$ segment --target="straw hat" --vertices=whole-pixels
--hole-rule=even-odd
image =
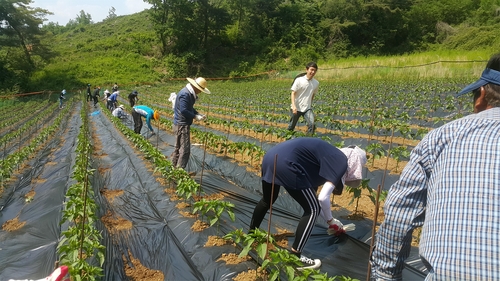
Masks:
[[[211,93],[206,86],[207,86],[207,82],[203,77],[199,77],[194,80],[190,78],[186,78],[192,86],[196,87],[198,89],[203,92],[207,94],[211,94]]]
[[[124,109],[124,105],[122,103],[119,107],[123,109]]]

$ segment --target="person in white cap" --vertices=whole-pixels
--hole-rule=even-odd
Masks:
[[[59,109],[62,109],[63,107],[63,101],[65,98],[66,91],[64,88],[60,94],[59,99]]]
[[[172,162],[175,167],[185,168],[188,162],[190,154],[190,127],[195,119],[198,121],[206,119],[206,116],[198,113],[194,106],[199,94],[202,93],[211,94],[207,87],[207,82],[203,77],[199,77],[194,80],[188,77],[187,79],[189,83],[182,89],[178,93],[175,101],[174,114],[174,132],[176,139],[174,151],[172,155]]]
[[[410,254],[413,230],[418,227],[423,227],[420,236],[419,255],[428,272],[426,280],[500,280],[500,110],[500,53],[491,56],[479,80],[469,85],[459,92],[457,96],[472,92],[474,113],[448,123],[429,132],[412,151],[409,160],[398,181],[393,184],[384,203],[385,218],[377,233],[371,258],[372,276],[374,280],[403,280],[402,272],[405,265],[405,260]]]
[[[321,261],[317,259],[311,259],[301,254],[311,234],[317,219],[321,212],[321,206],[316,194],[319,186],[328,183],[334,186],[339,193],[342,191],[344,184],[351,185],[359,185],[361,166],[365,161],[348,161],[352,158],[357,158],[359,154],[351,153],[347,154],[329,143],[318,138],[302,137],[289,140],[278,144],[267,151],[262,160],[262,198],[255,207],[250,224],[250,231],[259,227],[271,205],[277,200],[281,185],[285,188],[287,192],[302,208],[304,212],[296,228],[294,241],[290,251],[298,257],[303,264],[299,269],[315,269],[321,267]]]

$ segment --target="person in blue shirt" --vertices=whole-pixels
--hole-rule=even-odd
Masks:
[[[297,226],[291,252],[299,257],[305,266],[297,268],[301,270],[306,268],[317,269],[322,262],[318,259],[311,259],[301,254],[303,249],[311,234],[317,218],[321,212],[321,205],[316,195],[319,186],[328,183],[334,186],[337,194],[341,194],[344,184],[355,187],[359,186],[361,178],[361,172],[353,172],[360,171],[366,160],[366,154],[363,150],[362,157],[352,149],[341,150],[325,141],[318,138],[303,137],[289,140],[276,145],[267,151],[263,158],[261,171],[262,183],[262,198],[255,207],[250,224],[250,231],[259,227],[271,205],[277,200],[281,185],[285,188],[287,192],[302,208],[304,212]]]
[[[117,106],[117,99],[119,95],[119,91],[116,91],[111,94],[108,99],[108,107],[112,112]]]
[[[206,119],[206,116],[198,113],[198,111],[193,107],[201,92],[210,94],[210,92],[207,88],[207,82],[203,77],[199,77],[194,80],[190,78],[186,78],[189,82],[184,88],[179,91],[176,98],[174,110],[174,132],[176,136],[175,148],[172,157],[172,162],[175,167],[185,168],[188,162],[190,154],[190,127],[192,124],[194,119],[199,120],[197,121]]]
[[[132,111],[132,115],[134,123],[134,132],[140,135],[143,124],[142,119],[143,116],[146,120],[146,124],[149,129],[152,133],[153,136],[155,134],[153,129],[151,125],[151,119],[158,120],[160,116],[158,112],[144,105],[138,105],[133,107]]]

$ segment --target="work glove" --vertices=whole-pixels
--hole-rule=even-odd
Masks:
[[[355,225],[353,224],[352,223],[344,226],[340,221],[334,218],[332,218],[332,220],[328,222],[329,226],[329,227],[327,230],[327,234],[330,235],[339,236],[345,233],[347,232],[345,231],[351,231],[355,230]]]
[[[199,121],[206,119],[206,116],[201,114],[197,114],[195,117],[196,120]]]

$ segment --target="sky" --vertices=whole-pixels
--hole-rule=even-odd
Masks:
[[[44,24],[51,22],[57,23],[60,25],[65,25],[72,19],[76,19],[81,10],[90,15],[94,24],[103,20],[109,15],[109,11],[113,6],[115,9],[115,14],[119,16],[132,14],[140,12],[151,7],[151,5],[146,3],[142,0],[33,0],[29,7],[37,7],[45,9],[53,13],[53,15],[48,15],[45,17],[49,20],[44,22]]]

